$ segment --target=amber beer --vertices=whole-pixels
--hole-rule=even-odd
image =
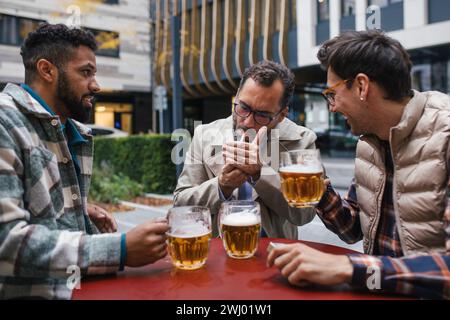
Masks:
[[[279,169],[282,192],[289,205],[298,208],[312,206],[318,203],[324,191],[324,176],[322,168],[315,166],[310,167],[302,165],[291,165]]]
[[[207,207],[195,206],[181,206],[169,209],[167,216],[167,220],[170,228],[166,234],[167,236],[168,251],[173,264],[176,268],[188,270],[193,270],[201,268],[206,262],[209,250],[210,240],[212,236],[211,229],[211,220],[210,211]]]
[[[221,233],[225,250],[230,257],[240,259],[244,259],[252,257],[257,249],[258,245],[261,227],[260,217],[248,211],[238,213],[230,214],[223,217],[221,224]]]
[[[197,269],[201,267],[205,264],[209,250],[209,245],[212,234],[207,228],[200,228],[196,226],[191,227],[187,226],[180,230],[176,230],[172,233],[168,233],[168,250],[174,264],[177,268],[191,270]]]

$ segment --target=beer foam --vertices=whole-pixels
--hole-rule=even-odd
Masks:
[[[203,236],[209,233],[210,233],[210,231],[206,226],[198,224],[194,224],[196,225],[177,226],[173,227],[171,231],[167,234],[173,237],[184,238],[190,238]]]
[[[239,212],[227,215],[223,218],[222,223],[222,224],[232,226],[250,226],[255,225],[260,223],[260,221],[259,217],[252,213],[248,211],[241,211],[243,212]]]
[[[319,165],[316,164],[312,165],[306,165],[297,164],[288,166],[279,169],[279,172],[288,173],[303,173],[308,174],[321,173],[323,172],[323,168]]]

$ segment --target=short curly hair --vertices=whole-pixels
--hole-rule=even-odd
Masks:
[[[240,90],[248,78],[252,79],[257,83],[265,87],[270,87],[276,80],[280,80],[284,87],[284,92],[280,104],[282,108],[290,106],[293,97],[295,86],[295,77],[291,70],[287,67],[281,64],[268,60],[263,60],[247,68],[244,73],[240,83]]]
[[[22,46],[20,51],[25,69],[25,83],[29,83],[33,81],[37,73],[36,64],[40,59],[46,59],[56,66],[59,70],[63,70],[66,63],[70,59],[74,49],[82,45],[89,47],[94,53],[97,49],[97,44],[92,33],[86,30],[78,28],[70,28],[63,24],[55,24],[43,23],[34,31],[29,33]]]

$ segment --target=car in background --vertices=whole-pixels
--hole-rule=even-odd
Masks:
[[[350,157],[354,156],[354,155],[359,137],[355,136],[348,130],[339,126],[332,126],[328,129],[315,131],[317,138],[316,143],[316,147],[321,150],[321,153],[332,157],[336,156],[337,157]]]
[[[115,128],[106,127],[93,124],[87,124],[88,127],[92,129],[91,134],[95,137],[113,138],[124,137],[129,136],[128,132],[123,131]]]
[[[329,128],[329,138],[330,148],[340,150],[352,150],[356,149],[356,147],[359,137],[352,134],[350,130],[345,129],[341,127],[335,127]]]

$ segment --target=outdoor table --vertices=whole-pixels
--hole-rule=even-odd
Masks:
[[[209,255],[206,263],[202,268],[195,270],[179,270],[173,267],[169,256],[153,264],[138,268],[127,268],[115,275],[88,277],[82,279],[80,288],[73,291],[73,299],[80,300],[112,299],[131,300],[266,300],[342,299],[359,299],[363,300],[378,299],[405,299],[405,296],[382,295],[359,290],[355,291],[347,284],[333,287],[317,286],[299,287],[293,286],[284,278],[276,267],[266,268],[267,248],[270,241],[286,243],[301,242],[321,251],[334,254],[342,254],[355,253],[355,251],[330,245],[311,242],[269,238],[261,238],[258,249],[253,258],[240,260],[229,258],[226,254],[220,238],[215,238],[211,240]]]

